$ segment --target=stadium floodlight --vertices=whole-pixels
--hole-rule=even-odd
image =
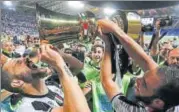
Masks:
[[[80,9],[84,7],[84,4],[80,1],[68,1],[69,6],[74,7],[72,8]]]
[[[104,8],[104,14],[107,15],[111,15],[115,13],[117,11],[115,9],[109,8]]]
[[[3,4],[10,7],[11,6],[13,5],[12,2],[13,1],[3,1]]]

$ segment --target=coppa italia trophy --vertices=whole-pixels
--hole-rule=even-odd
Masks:
[[[51,11],[42,7],[37,4],[36,5],[36,14],[40,39],[47,42],[48,43],[52,44],[57,45],[61,43],[65,43],[71,41],[80,41],[85,40],[90,42],[92,40],[96,37],[96,30],[97,28],[96,23],[99,18],[95,17],[95,14],[89,11],[86,11],[75,16],[58,13]],[[127,34],[135,40],[137,40],[139,36],[139,32],[141,31],[141,24],[140,17],[137,13],[133,12],[126,12],[118,10],[113,15],[109,16],[109,19],[113,21],[119,25]],[[112,42],[111,44],[112,48],[112,57],[113,55],[112,62],[112,68],[113,73],[119,74],[119,76],[115,75],[122,78],[123,74],[127,71],[129,65],[129,61],[127,53],[125,51],[120,43],[115,37],[115,36],[111,33],[106,35],[111,36]],[[101,17],[104,18],[106,17]]]
[[[68,41],[75,40],[81,40],[89,38],[94,38],[95,34],[96,27],[95,24],[98,19],[99,18],[95,17],[95,14],[89,11],[86,11],[77,15],[73,16],[55,12],[44,8],[36,4],[36,15],[39,33],[41,40],[45,40],[52,44],[64,43]],[[115,22],[117,22],[120,27],[129,35],[133,38],[136,39],[138,38],[138,33],[140,32],[141,28],[140,20],[140,16],[137,15],[137,13],[131,12],[125,12],[118,10],[120,11],[115,11],[117,12],[109,17],[109,18]]]

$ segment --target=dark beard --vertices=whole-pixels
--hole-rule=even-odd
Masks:
[[[137,103],[138,101],[136,98],[135,92],[135,88],[133,87],[129,87],[127,93],[126,97],[127,97],[128,100],[134,103]]]
[[[128,91],[126,96],[128,100],[134,103],[137,103],[142,102],[146,105],[152,104],[151,103],[154,98],[157,98],[155,97],[151,96],[153,97],[149,97],[137,96],[135,93],[135,87],[131,87],[127,89],[129,90]]]
[[[179,69],[179,64],[172,64],[168,66],[174,68]]]
[[[150,97],[136,96],[134,91],[130,91],[130,94],[127,95],[127,98],[128,100],[134,102],[132,103],[137,103],[141,102],[145,104],[146,105],[152,104],[151,103],[153,99]]]
[[[128,100],[135,104],[137,104],[137,105],[141,102],[146,105],[150,105],[154,99],[159,98],[155,96],[148,97],[138,96],[135,95],[135,88],[133,87],[129,88],[128,91],[127,96],[126,96]],[[164,112],[166,111],[162,110],[152,107],[154,110],[153,112]]]
[[[137,96],[135,94],[135,88],[130,88],[128,91],[127,98],[128,100],[133,102],[134,103],[142,102],[146,105],[152,104],[151,103],[154,98],[153,97],[149,97]]]
[[[136,98],[138,102],[142,102],[146,105],[150,105],[152,102],[156,97],[151,96],[151,97],[137,96],[136,97]]]
[[[47,75],[47,70],[45,69],[35,69],[37,70],[26,71],[28,72],[21,74],[23,75],[18,76],[18,78],[23,80],[24,82],[29,83],[30,83],[34,80],[42,79],[43,78],[47,76],[48,74]]]
[[[128,100],[132,102],[133,103],[138,105],[140,102],[146,105],[150,105],[154,99],[159,98],[156,96],[155,95],[150,97],[138,96],[135,94],[135,87],[134,86],[135,82],[135,78],[133,83],[133,81],[130,82],[132,82],[130,86],[129,84],[129,86],[126,97],[127,99]],[[154,110],[153,112],[164,112],[166,111],[162,110],[152,107]]]
[[[140,102],[145,103],[143,104],[147,105],[151,108],[153,109],[153,112],[165,112],[165,110],[156,108],[154,107],[149,106],[150,105],[154,99],[159,98],[156,96],[145,97],[141,96],[136,96],[137,101]]]
[[[34,80],[35,79],[40,79],[45,77],[48,76],[47,71],[46,69],[42,68],[36,70],[32,70],[31,74]]]

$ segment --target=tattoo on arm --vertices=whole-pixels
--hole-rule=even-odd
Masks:
[[[64,68],[68,75],[72,77],[73,77],[73,75],[67,66],[65,64]]]

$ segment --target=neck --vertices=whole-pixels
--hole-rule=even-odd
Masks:
[[[33,81],[33,83],[32,84],[28,84],[24,86],[23,91],[25,94],[38,96],[47,94],[48,93],[48,89],[44,81],[45,80],[36,80],[38,81]]]
[[[91,61],[91,64],[94,66],[99,66],[99,62]]]
[[[3,50],[4,53],[8,54],[12,54],[13,53],[6,50]]]

